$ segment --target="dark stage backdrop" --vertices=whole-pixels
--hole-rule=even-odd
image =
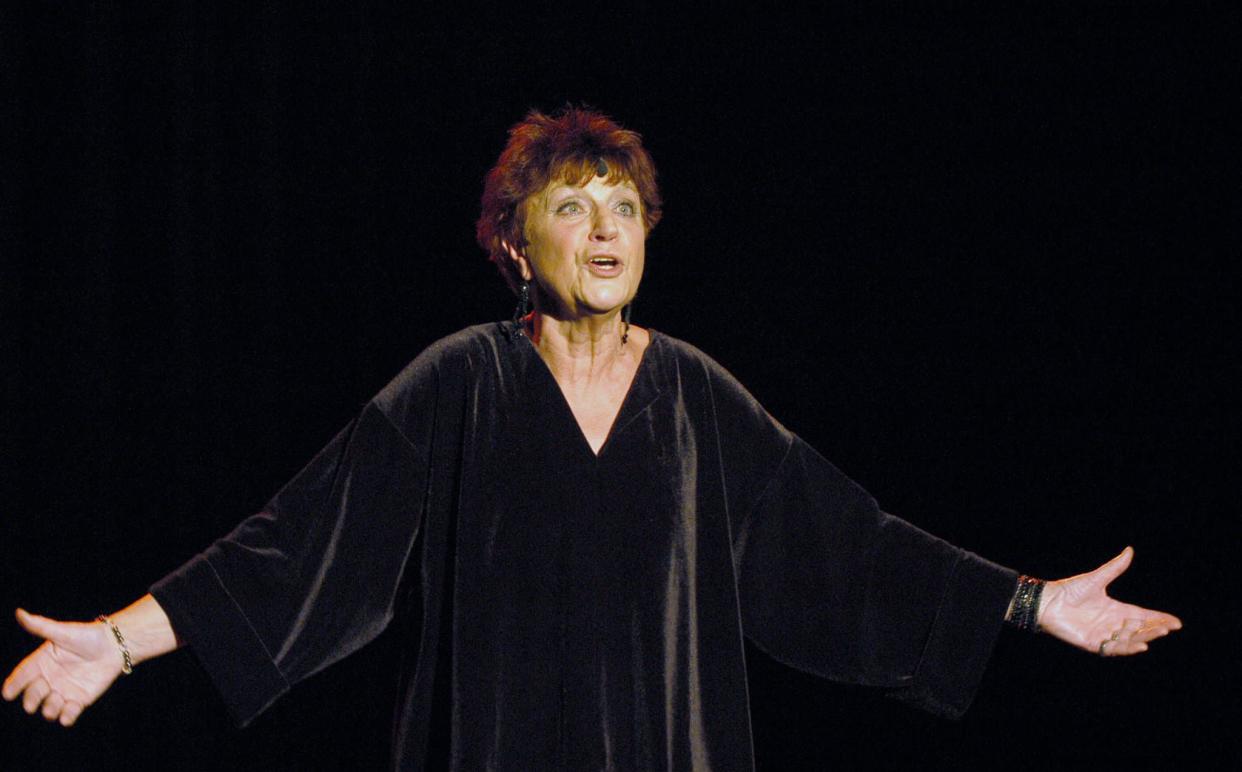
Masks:
[[[868,488],[885,507],[956,543],[1023,571],[1056,578],[1093,567],[1132,543],[1138,560],[1114,594],[1183,615],[1187,630],[1132,661],[1102,661],[1045,639],[1005,633],[972,712],[956,724],[790,671],[750,651],[754,730],[761,768],[1163,765],[1229,757],[1238,670],[1232,651],[1237,580],[1236,299],[1229,284],[1238,182],[1223,172],[1237,141],[1225,119],[1239,86],[1215,55],[1229,18],[1197,11],[1055,8],[961,14],[838,11],[660,19],[643,4],[453,17],[399,4],[254,3],[238,14],[213,3],[44,3],[0,12],[3,369],[3,602],[80,620],[121,606],[261,504],[423,346],[468,324],[508,317],[512,300],[472,241],[481,178],[525,110],[586,101],[642,132],[661,170],[667,215],[648,243],[648,270],[634,320],[693,342],[733,371],[774,414]],[[0,769],[381,769],[387,756],[395,647],[384,639],[296,689],[245,732],[235,729],[188,651],[142,666],[68,732],[3,706]],[[7,672],[34,642],[5,622],[2,667]]]

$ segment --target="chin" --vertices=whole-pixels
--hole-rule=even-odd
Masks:
[[[625,294],[619,294],[609,293],[606,295],[591,298],[584,305],[592,311],[597,314],[605,315],[613,313],[619,313],[632,298],[632,296]]]

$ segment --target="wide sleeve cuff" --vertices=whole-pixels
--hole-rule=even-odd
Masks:
[[[250,622],[228,592],[205,556],[199,555],[152,586],[149,590],[165,611],[179,640],[188,645],[211,679],[239,726],[245,726],[287,690],[289,685]]]
[[[963,550],[952,577],[945,587],[923,654],[910,685],[893,690],[889,695],[947,718],[960,718],[971,704],[1003,624],[1003,618],[1016,586],[1018,573]]]

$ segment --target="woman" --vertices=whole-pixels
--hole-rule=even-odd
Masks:
[[[702,768],[752,765],[743,635],[789,665],[839,681],[868,685],[947,716],[966,710],[1003,619],[1108,657],[1142,652],[1151,640],[1181,627],[1176,617],[1111,600],[1104,590],[1131,563],[1130,549],[1094,572],[1044,584],[957,549],[880,510],[866,493],[768,415],[725,370],[688,344],[629,323],[627,310],[642,280],[645,239],[661,216],[654,166],[636,136],[598,113],[570,108],[551,118],[534,112],[516,126],[485,187],[477,238],[520,299],[513,321],[469,328],[433,345],[405,369],[265,508],[124,610],[93,623],[63,623],[18,611],[20,624],[47,641],[12,671],[3,697],[68,726],[124,671],[186,643],[194,650],[240,722],[245,724],[298,680],[358,649],[398,616],[412,633],[394,739],[394,765],[401,768]]]

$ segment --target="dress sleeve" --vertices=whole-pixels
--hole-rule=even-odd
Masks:
[[[239,724],[246,725],[297,681],[348,655],[378,635],[389,622],[405,564],[418,532],[426,479],[426,451],[410,441],[381,405],[394,403],[392,386],[373,401],[258,513],[150,589],[167,614],[178,637],[186,642],[208,673]]]
[[[995,642],[1016,583],[1016,573],[949,544],[892,515],[882,512],[870,495],[808,445],[765,413],[730,377],[715,386],[726,476],[735,468],[729,501],[741,617],[745,635],[769,655],[795,668],[833,680],[885,689],[890,695],[947,717],[959,717],[969,706]]]

